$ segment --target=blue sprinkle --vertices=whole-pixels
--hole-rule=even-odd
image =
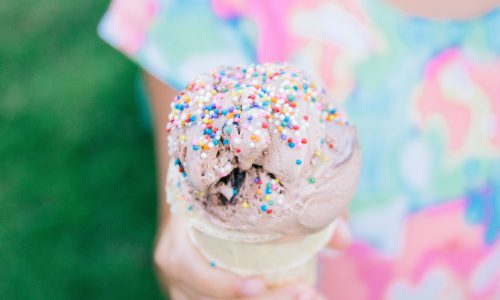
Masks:
[[[192,115],[190,118],[190,121],[193,122],[196,120],[196,116]]]
[[[193,145],[193,150],[198,151],[199,150],[199,146],[197,145]]]
[[[261,209],[263,212],[267,211],[267,206],[266,205],[262,205],[261,208]]]
[[[291,142],[290,141],[289,146],[290,148],[294,148],[295,147],[295,143]]]
[[[267,188],[265,192],[267,194],[271,194],[272,193],[271,189]]]
[[[218,145],[219,143],[220,142],[216,139],[214,139],[213,142],[214,145]]]
[[[226,114],[227,116],[228,111],[224,109],[224,111],[223,109],[221,113],[223,113],[221,114],[225,116]]]
[[[229,143],[229,141],[225,139],[224,138],[223,143],[224,145],[228,145]]]
[[[233,196],[236,196],[238,194],[238,190],[235,186],[233,189]]]
[[[303,164],[302,163],[302,162],[299,158],[297,161],[296,159],[296,164],[299,165]]]
[[[211,267],[215,268],[216,266],[216,265],[215,261],[211,261],[210,264]]]

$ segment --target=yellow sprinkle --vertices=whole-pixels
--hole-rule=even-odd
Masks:
[[[266,201],[270,200],[271,197],[268,195],[267,194],[264,198],[266,199],[264,200],[268,200]]]
[[[184,135],[181,136],[181,141],[186,141],[186,136]]]
[[[247,203],[246,201],[242,203],[242,207],[246,209],[247,208],[249,207],[248,201]]]

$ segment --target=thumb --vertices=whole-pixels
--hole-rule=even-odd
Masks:
[[[351,244],[352,240],[350,230],[345,218],[341,217],[337,219],[335,229],[331,239],[328,245],[328,248],[335,250],[342,250],[346,248]]]

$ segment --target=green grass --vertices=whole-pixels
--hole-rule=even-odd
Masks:
[[[162,298],[152,269],[151,256],[156,218],[156,193],[153,150],[151,136],[141,125],[135,100],[134,77],[138,70],[132,63],[98,39],[96,32],[97,24],[109,1],[1,0],[0,6],[0,299],[157,299]]]

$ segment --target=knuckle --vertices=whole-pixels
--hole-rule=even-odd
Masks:
[[[153,259],[155,266],[159,268],[163,268],[166,264],[165,260],[165,256],[163,255],[163,251],[161,251],[160,247],[157,246],[154,250],[153,257]]]

